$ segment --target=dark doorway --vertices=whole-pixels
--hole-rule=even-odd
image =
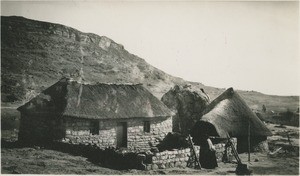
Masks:
[[[94,135],[99,135],[99,121],[92,121],[91,124],[90,133]]]
[[[215,136],[217,137],[219,136],[216,130],[216,129],[211,123],[203,121],[198,121],[192,128],[190,133],[193,138],[193,142],[197,145],[200,145],[202,143],[202,139],[206,138],[205,137],[205,135],[211,136]],[[206,142],[206,139],[205,140]]]
[[[123,147],[127,148],[127,123],[125,122],[119,122],[121,123],[117,123],[117,147]]]

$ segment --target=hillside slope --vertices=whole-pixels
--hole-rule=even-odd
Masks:
[[[181,84],[185,82],[182,79],[173,77],[155,68],[148,64],[142,59],[126,51],[123,46],[106,37],[88,33],[83,33],[75,29],[61,25],[31,20],[20,17],[2,17],[1,22],[2,37],[1,46],[2,58],[1,62],[2,66],[2,92],[3,96],[2,101],[22,100],[27,97],[40,91],[42,86],[47,87],[55,82],[63,76],[78,78],[82,74],[85,82],[126,83],[142,83],[153,92],[156,96],[160,96],[162,90],[166,91],[174,84]]]
[[[123,46],[104,36],[100,36],[90,33],[84,33],[72,28],[57,24],[50,23],[32,20],[21,17],[2,17],[1,18],[1,85],[2,103],[9,102],[14,102],[18,105],[27,101],[44,89],[54,83],[63,76],[70,77],[77,79],[83,78],[84,81],[88,83],[98,82],[109,83],[141,83],[155,95],[159,98],[176,84],[180,85],[191,84],[196,87],[205,89],[212,99],[221,94],[226,89],[220,89],[202,85],[204,84],[184,81],[183,79],[172,76],[150,65],[143,59],[126,51]],[[299,101],[299,97],[295,96],[287,97],[265,95],[257,92],[239,91],[241,95],[252,108],[257,109],[261,109],[262,104],[275,110],[297,109]]]

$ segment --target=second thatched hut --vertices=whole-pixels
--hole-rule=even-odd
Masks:
[[[229,88],[223,93],[209,104],[206,109],[202,112],[202,116],[200,120],[196,123],[191,132],[196,144],[199,137],[200,139],[202,135],[206,134],[210,136],[215,136],[218,138],[227,138],[228,136],[237,138],[237,149],[239,153],[248,151],[248,137],[250,134],[250,147],[251,151],[264,150],[268,150],[268,146],[266,141],[268,136],[273,135],[270,131],[258,117],[251,110],[246,103],[233,89],[234,88]]]

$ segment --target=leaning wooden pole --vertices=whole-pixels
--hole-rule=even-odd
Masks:
[[[201,166],[199,159],[197,156],[197,154],[193,143],[192,139],[190,135],[188,135],[189,141],[191,145],[195,158],[196,163],[197,163],[200,170],[202,169]],[[200,158],[200,153],[199,156]]]
[[[232,143],[230,135],[227,133],[226,136],[227,134],[228,143],[232,150],[233,154],[236,159],[237,160],[238,164],[242,164],[241,159],[240,159],[237,151],[233,143]]]
[[[248,116],[248,162],[250,162],[250,119]]]

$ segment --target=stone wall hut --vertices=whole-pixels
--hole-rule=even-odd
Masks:
[[[159,100],[141,85],[127,85],[105,84],[100,83],[92,85],[78,83],[66,78],[64,78],[59,81],[45,90],[40,94],[22,106],[17,109],[21,112],[21,121],[19,135],[19,141],[31,143],[43,142],[60,141],[75,144],[90,144],[99,146],[101,148],[113,147],[120,148],[122,147],[130,149],[143,151],[149,149],[151,145],[155,145],[166,136],[166,134],[172,131],[172,112]]]
[[[264,124],[247,105],[245,101],[232,89],[234,88],[229,88],[223,93],[209,104],[207,108],[203,111],[201,119],[196,123],[192,130],[192,136],[197,140],[202,134],[207,133],[211,136],[215,136],[226,139],[228,134],[232,137],[237,137],[237,149],[239,153],[248,151],[248,138],[249,124],[250,126],[250,144],[251,150],[268,150],[268,146],[266,140],[268,135],[269,136],[273,134],[270,131]]]

